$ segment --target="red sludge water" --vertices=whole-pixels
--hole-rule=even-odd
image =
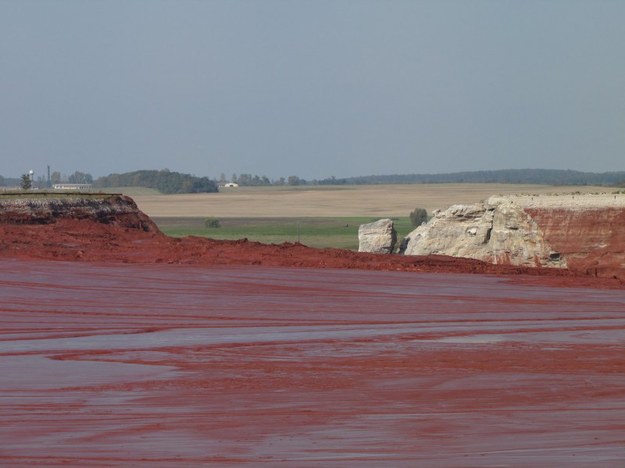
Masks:
[[[71,263],[0,259],[0,466],[218,466],[222,465],[311,466],[624,466],[625,456],[625,291],[550,287],[511,276],[258,267]]]

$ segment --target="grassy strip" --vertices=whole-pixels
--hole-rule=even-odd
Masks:
[[[287,242],[299,242],[312,247],[321,248],[331,247],[354,250],[358,250],[358,229],[360,225],[374,221],[380,218],[362,217],[345,217],[319,218],[227,218],[219,219],[220,228],[207,228],[205,224],[206,218],[154,218],[155,222],[165,234],[175,237],[181,237],[191,235],[207,237],[222,240],[234,240],[246,238],[251,241],[276,244]],[[413,229],[408,218],[394,218],[399,240]]]

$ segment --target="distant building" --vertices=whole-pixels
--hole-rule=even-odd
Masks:
[[[239,184],[232,182],[222,185],[227,188],[234,188],[239,187]]]
[[[54,184],[53,187],[56,190],[84,190],[92,188],[92,184],[81,184],[61,183],[57,183],[59,184]]]

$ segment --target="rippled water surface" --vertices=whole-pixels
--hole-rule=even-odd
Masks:
[[[471,466],[496,465],[624,466],[625,460],[624,428],[625,412],[625,291],[560,288],[515,283],[515,277],[247,267],[202,268],[177,265],[120,265],[0,260],[0,466],[64,465],[85,466],[186,466],[236,464],[292,466]]]

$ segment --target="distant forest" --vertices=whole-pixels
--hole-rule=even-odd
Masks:
[[[143,170],[119,174],[113,174],[93,180],[91,174],[76,172],[69,176],[63,176],[58,172],[52,172],[49,182],[40,176],[37,180],[33,181],[33,189],[45,189],[59,183],[92,184],[94,188],[122,187],[145,187],[155,189],[165,194],[183,193],[218,192],[217,182],[206,177],[199,177],[166,170]],[[22,180],[13,178],[5,178],[0,175],[0,187],[20,187]]]
[[[400,184],[451,183],[494,183],[585,186],[586,185],[625,187],[625,171],[615,172],[596,173],[567,170],[525,169],[511,169],[507,170],[479,171],[433,174],[411,174],[377,175],[343,178],[332,177],[319,180],[306,180],[296,176],[282,177],[272,181],[268,177],[249,174],[233,175],[231,180],[241,186],[302,185],[355,185]],[[218,192],[218,185],[226,182],[223,173],[219,181],[205,177],[200,177],[166,170],[143,170],[118,174],[113,174],[93,180],[90,174],[76,172],[68,177],[63,177],[57,172],[53,173],[51,183],[56,183],[60,181],[74,183],[93,183],[94,188],[119,187],[143,187],[152,188],[166,194],[181,193],[197,193]],[[19,187],[21,179],[5,178],[0,175],[0,187]],[[40,176],[33,186],[37,188],[47,188],[47,182]]]
[[[0,175],[0,186],[3,187],[17,187],[21,184],[21,179],[19,178],[6,178]]]
[[[527,169],[510,169],[508,170],[479,171],[433,174],[411,174],[377,175],[343,178],[332,177],[319,180],[307,180],[294,176],[284,177],[271,181],[265,176],[242,174],[238,177],[234,174],[231,181],[243,186],[278,185],[364,185],[387,184],[461,183],[496,183],[519,184],[557,185],[575,185],[620,186],[625,186],[625,171],[619,172],[593,173],[567,170]],[[224,182],[223,174],[220,184]]]
[[[142,170],[133,172],[118,174],[111,174],[107,176],[98,178],[94,181],[93,186],[98,188],[113,187],[145,187],[155,189],[165,194],[184,193],[197,193],[218,192],[218,187],[216,182],[206,177],[199,177],[166,170]]]
[[[344,178],[331,178],[318,181],[319,184],[329,185],[392,184],[439,183],[499,183],[522,184],[557,185],[576,185],[625,186],[625,171],[617,172],[595,173],[566,170],[531,169],[511,169],[507,170],[479,171],[435,174],[413,174],[379,175]]]

